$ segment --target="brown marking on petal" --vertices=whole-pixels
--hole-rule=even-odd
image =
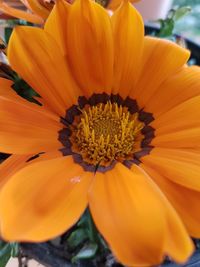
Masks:
[[[81,111],[79,110],[77,105],[74,105],[68,109],[66,113],[65,119],[68,123],[72,124],[72,123],[74,120],[75,116],[80,115],[81,113]]]
[[[89,164],[83,161],[83,159],[81,155],[76,153],[75,152],[72,156],[74,160],[74,162],[82,166],[85,171],[87,171],[95,173],[96,169],[96,166],[94,165]]]
[[[153,146],[148,146],[150,147],[147,147],[143,149],[142,150],[135,153],[134,152],[134,157],[139,160],[140,160],[140,158],[149,154],[150,154],[150,153],[153,148]]]
[[[108,94],[104,93],[100,94],[94,94],[90,97],[88,101],[91,106],[94,106],[100,103],[106,104],[110,99],[110,96]]]
[[[145,124],[146,125],[147,125],[154,120],[153,114],[151,113],[146,112],[142,110],[140,111],[139,112],[139,117],[138,117],[140,121],[144,122]]]
[[[68,148],[64,147],[66,148],[62,148],[59,150],[62,154],[64,156],[72,155],[73,153],[71,149],[72,148]]]
[[[134,100],[129,97],[128,97],[124,100],[123,105],[124,106],[126,106],[131,114],[133,114],[137,112],[139,112],[139,108],[137,104],[136,100]]]
[[[123,165],[124,165],[128,168],[130,169],[131,168],[133,164],[139,165],[141,162],[141,161],[135,158],[134,158],[130,160],[127,160],[123,161]]]
[[[152,126],[146,125],[141,131],[142,134],[145,135],[151,132],[154,132],[155,130]]]
[[[149,132],[148,131],[145,135],[145,138],[143,139],[151,139],[149,138],[153,139],[155,136],[155,131],[154,130]]]
[[[69,137],[71,133],[69,128],[64,128],[59,131],[59,135],[58,139],[65,148],[71,148],[71,143],[69,139]]]
[[[79,107],[82,109],[84,108],[84,106],[88,104],[88,101],[86,97],[84,96],[80,96],[78,100]]]
[[[142,140],[141,147],[144,148],[148,146],[149,146],[149,145],[153,139],[155,137],[148,137],[150,138],[146,138]]]
[[[112,163],[108,166],[103,166],[99,165],[96,170],[96,171],[100,172],[105,173],[105,172],[113,169],[117,162],[115,159],[113,162],[112,160]]]
[[[116,95],[112,94],[111,95],[110,99],[111,103],[117,103],[119,105],[123,105],[124,100],[123,99],[119,94],[114,94]]]

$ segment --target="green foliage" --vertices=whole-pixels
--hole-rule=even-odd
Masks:
[[[80,228],[78,229],[71,233],[71,234],[67,240],[68,247],[71,249],[74,249],[80,245],[88,238],[87,232],[84,228]]]
[[[177,9],[171,9],[166,19],[161,19],[157,21],[160,23],[160,30],[157,36],[160,37],[164,38],[169,37],[173,35],[173,32],[176,21],[180,20],[181,18],[185,16],[189,13],[191,12],[191,8],[188,6],[184,6]]]
[[[6,43],[8,44],[10,37],[12,33],[14,27],[18,25],[33,26],[33,24],[23,20],[19,20],[13,19],[15,20],[8,20],[7,22],[8,26],[6,28],[5,26],[5,31],[4,38]]]
[[[77,224],[76,228],[73,230],[67,238],[66,243],[67,248],[70,252],[72,256],[71,260],[73,264],[74,263],[78,261],[93,259],[93,258],[98,259],[105,256],[105,254],[109,251],[107,246],[105,242],[101,236],[98,232],[94,224],[91,216],[89,210],[86,210],[86,211]]]
[[[12,87],[13,87],[13,88],[17,93],[18,94],[29,101],[32,102],[39,103],[33,98],[37,96],[39,96],[25,81],[18,76],[16,75],[14,75],[14,83]]]
[[[19,250],[18,245],[17,243],[7,243],[3,241],[0,241],[0,267],[5,267],[7,263],[11,257],[17,257],[18,253]]]
[[[191,12],[191,7],[187,6],[184,6],[177,9],[178,10],[173,10],[173,17],[174,21],[177,21]]]
[[[5,30],[4,39],[5,37],[5,42],[8,44],[11,34],[13,29],[10,27],[6,27]]]
[[[89,259],[93,258],[96,254],[98,249],[98,245],[94,243],[91,243],[84,245],[84,247],[82,247],[80,251],[72,258],[72,263],[74,263],[78,261],[79,260]]]

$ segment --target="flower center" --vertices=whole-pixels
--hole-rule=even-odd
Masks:
[[[101,103],[95,106],[86,106],[81,111],[81,115],[77,116],[72,125],[72,134],[70,138],[73,151],[77,152],[81,154],[85,162],[95,165],[109,166],[113,160],[117,160],[122,161],[133,157],[136,147],[137,140],[141,137],[141,130],[144,126],[144,124],[138,120],[138,113],[131,114],[126,107],[121,106],[116,103],[107,102],[105,105]]]

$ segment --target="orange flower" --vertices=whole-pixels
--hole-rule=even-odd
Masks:
[[[26,20],[33,23],[39,24],[43,24],[45,20],[48,16],[50,12],[53,7],[53,3],[48,0],[10,0],[8,1],[0,0],[0,11],[4,13],[13,17]],[[29,13],[25,10],[28,9]]]
[[[108,0],[106,4],[106,8],[107,8],[111,10],[115,10],[120,6],[123,1],[124,0]],[[139,2],[141,0],[130,0],[131,3]]]
[[[1,78],[0,97],[0,151],[16,154],[1,166],[1,182],[3,186],[0,195],[1,236],[7,240],[40,242],[47,240],[63,233],[77,221],[88,205],[97,227],[107,241],[114,254],[126,266],[150,266],[158,264],[166,254],[176,261],[182,263],[186,261],[193,251],[193,245],[188,235],[200,237],[200,215],[199,211],[200,195],[199,163],[200,131],[200,67],[187,67],[186,63],[189,57],[188,51],[169,41],[145,36],[142,19],[136,10],[126,1],[111,17],[100,5],[88,0],[77,0],[74,4],[69,5],[60,0],[54,8],[43,29],[31,27],[17,27],[12,35],[8,49],[8,58],[14,70],[30,84],[40,95],[42,106],[31,103],[14,94],[11,88],[12,82]],[[26,162],[27,158],[40,153],[38,158]]]
[[[17,17],[17,18],[26,20],[33,23],[39,24],[43,24],[44,22],[47,18],[54,5],[56,0],[10,0],[8,1],[0,0],[0,10],[4,13],[13,17]],[[114,10],[119,7],[122,2],[122,0],[96,0],[96,2],[100,3],[100,4],[109,9]],[[31,12],[27,13],[26,11],[19,10],[24,8],[25,7]],[[131,0],[132,3],[140,1],[141,0]],[[74,2],[74,0],[65,0],[70,3]],[[6,3],[9,2],[9,5]]]

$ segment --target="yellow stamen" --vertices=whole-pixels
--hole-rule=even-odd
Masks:
[[[120,106],[116,103],[107,102],[106,104],[100,104],[90,107],[85,107],[82,111],[74,126],[76,128],[71,137],[72,147],[81,154],[85,162],[97,165],[99,164],[106,166],[110,164],[114,160],[122,160],[129,159],[133,154],[135,141],[144,125],[143,123],[138,120],[138,114],[136,113],[132,115],[126,107]]]

